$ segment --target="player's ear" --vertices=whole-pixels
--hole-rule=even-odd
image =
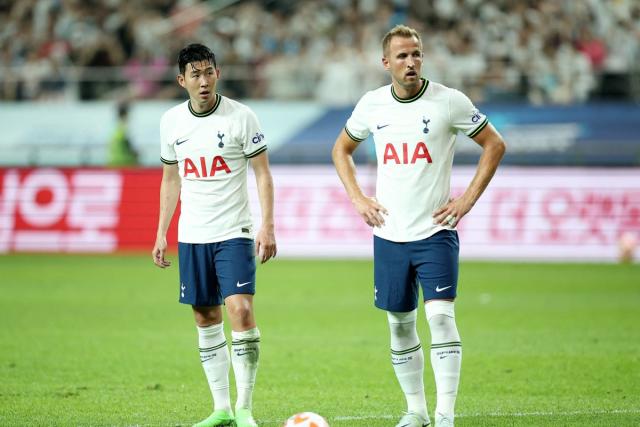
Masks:
[[[215,68],[216,78],[217,79],[221,78],[220,77],[220,68]]]
[[[387,57],[385,56],[383,56],[382,59],[382,63],[385,70],[389,70],[389,61]]]
[[[185,86],[185,78],[183,74],[178,74],[176,78],[177,81],[180,86],[184,88]]]

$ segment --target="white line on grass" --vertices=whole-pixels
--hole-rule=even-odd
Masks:
[[[601,410],[569,411],[559,411],[555,412],[551,411],[519,412],[512,413],[502,412],[494,412],[484,413],[478,412],[457,414],[456,418],[494,417],[537,417],[560,416],[600,415],[611,414],[640,414],[640,408],[635,409],[623,409]],[[365,420],[396,419],[401,415],[381,414],[383,415],[340,416],[336,416],[328,419],[336,421],[360,421]],[[159,424],[134,424],[127,427],[149,427],[156,426]],[[261,420],[262,423],[281,423],[286,420]],[[173,425],[190,425],[186,422],[177,422]]]
[[[598,415],[609,414],[640,414],[640,409],[614,409],[610,410],[574,411],[559,411],[555,412],[551,411],[519,412],[512,413],[502,412],[498,412],[482,413],[478,412],[472,413],[464,413],[456,414],[456,418],[492,417],[535,417],[558,416]],[[342,416],[333,417],[332,419],[338,421],[348,421],[384,419],[395,419],[400,415],[383,414],[385,415]],[[276,421],[268,421],[271,422],[278,422]]]

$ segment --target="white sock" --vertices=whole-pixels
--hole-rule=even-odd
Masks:
[[[452,301],[438,301],[429,301],[425,306],[426,313],[430,328],[432,340],[431,351],[431,362],[435,378],[437,394],[436,412],[450,417],[454,417],[454,410],[461,370],[462,348],[455,320],[454,305]]]
[[[252,395],[254,387],[258,365],[259,355],[260,331],[256,328],[241,332],[232,331],[232,363],[236,380],[237,394],[236,410],[240,408],[252,410]]]
[[[416,330],[417,310],[409,312],[387,312],[391,341],[391,359],[396,376],[405,395],[407,403],[407,411],[416,413],[428,420],[423,378],[424,368],[424,354]]]
[[[212,395],[214,403],[214,410],[224,410],[231,411],[231,407],[229,389],[229,375],[230,362],[229,351],[223,329],[223,323],[204,327],[197,326],[198,333],[200,357],[202,364]]]

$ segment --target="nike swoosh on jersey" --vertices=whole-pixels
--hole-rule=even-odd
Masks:
[[[238,281],[236,285],[238,287],[242,287],[246,285],[251,283],[252,282],[247,282],[241,283]]]
[[[388,124],[384,124],[386,125],[377,125],[377,129],[379,130],[388,126],[390,125]]]
[[[438,286],[440,285],[436,286],[435,291],[437,292],[441,292],[452,287],[452,285],[441,288]]]
[[[184,140],[177,139],[175,142],[176,145],[179,145],[189,140],[188,138],[186,139],[182,139]]]

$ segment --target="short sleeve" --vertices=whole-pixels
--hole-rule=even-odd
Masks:
[[[242,117],[240,125],[241,125],[240,134],[243,152],[246,158],[252,158],[267,150],[267,147],[264,134],[261,130],[260,124],[256,115],[251,109],[246,108]]]
[[[360,142],[366,139],[370,133],[369,126],[367,125],[366,114],[366,95],[360,99],[360,100],[355,107],[345,126],[345,131],[353,141]]]
[[[165,113],[162,117],[160,123],[160,145],[161,143],[160,151],[161,155],[160,156],[162,163],[167,164],[178,164],[176,153],[174,147],[174,143],[169,127],[170,122],[168,118],[168,114]]]
[[[449,102],[451,124],[453,128],[462,132],[469,137],[472,138],[481,132],[489,123],[487,117],[476,108],[468,97],[458,90],[452,90]]]

